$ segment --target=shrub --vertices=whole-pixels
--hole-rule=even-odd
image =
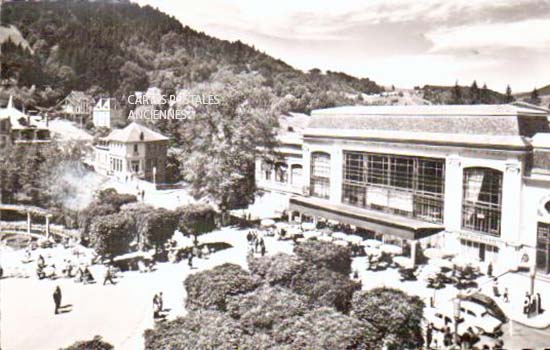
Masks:
[[[423,318],[424,303],[418,296],[410,296],[400,290],[388,288],[377,288],[369,291],[364,291],[356,293],[353,297],[352,304],[352,316],[371,325],[377,338],[382,339],[385,345],[390,349],[402,349],[407,348],[416,349],[422,346],[423,342],[421,323]]]
[[[60,350],[111,350],[115,348],[110,344],[106,342],[104,342],[100,336],[95,336],[92,340],[86,341],[79,341],[68,347]]]
[[[133,221],[134,225],[134,230],[139,239],[141,249],[156,247],[157,251],[166,241],[172,237],[177,226],[177,217],[174,212],[163,208],[155,208],[151,206],[140,203],[133,203],[122,206],[121,210],[127,217]]]
[[[151,330],[146,330],[144,334],[146,350],[161,350],[165,349],[176,350],[197,350],[210,349],[231,350],[239,348],[239,344],[244,335],[240,329],[238,322],[223,313],[215,311],[201,311],[191,312],[187,315],[172,321],[159,323],[155,324],[155,329]]]
[[[256,278],[252,277],[249,272],[245,271],[239,266],[234,264],[226,263],[209,270],[196,273],[188,276],[184,283],[186,289],[187,295],[186,307],[190,310],[205,309],[214,309],[222,311],[226,311],[226,306],[228,297],[249,292],[255,289],[260,285],[260,281]]]
[[[239,320],[243,328],[250,334],[254,334],[260,332],[269,332],[287,318],[303,315],[307,312],[308,308],[307,301],[305,297],[298,295],[285,288],[264,286],[255,290],[250,293],[229,297],[227,306],[228,314],[232,317]]]
[[[318,350],[322,349],[331,350],[338,349],[345,350],[378,349],[373,338],[370,335],[369,326],[358,320],[340,313],[331,308],[318,308],[309,312],[303,316],[299,316],[288,318],[276,328],[273,334],[277,342],[290,345],[290,349]]]
[[[324,267],[343,274],[348,275],[351,273],[351,252],[349,248],[340,246],[327,242],[312,240],[308,240],[300,244],[299,244],[294,247],[294,253],[308,264],[318,267]]]
[[[132,220],[120,213],[95,217],[92,221],[89,238],[90,243],[96,250],[99,255],[119,255],[129,252],[131,242],[135,239],[134,226]]]
[[[195,235],[195,236],[213,231],[216,227],[216,220],[217,214],[211,206],[202,204],[193,204],[181,207],[176,209],[176,214],[178,217],[178,222],[180,231],[188,235]]]
[[[292,280],[295,275],[302,272],[305,268],[304,263],[301,259],[294,255],[290,255],[282,253],[279,253],[274,255],[262,257],[255,257],[252,255],[248,255],[247,260],[251,273],[260,277],[266,282],[271,285],[275,285],[290,286]]]
[[[344,275],[326,268],[308,268],[295,275],[294,274],[290,287],[294,292],[307,297],[309,302],[316,306],[326,306],[333,307],[344,313],[348,313],[351,307],[351,302],[354,292],[361,289],[361,284],[350,279],[348,275]]]

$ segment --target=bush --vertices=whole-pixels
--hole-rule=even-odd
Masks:
[[[307,268],[302,272],[294,275],[290,287],[294,292],[307,297],[309,302],[316,306],[324,306],[333,307],[337,310],[344,313],[349,313],[351,306],[351,302],[354,292],[361,289],[361,284],[350,279],[349,276],[324,268]]]
[[[266,282],[271,285],[281,285],[287,287],[291,285],[293,278],[296,274],[300,273],[305,269],[304,262],[294,255],[290,255],[282,253],[279,253],[271,256],[257,257],[248,254],[247,258],[248,266],[252,274],[261,277]]]
[[[165,349],[176,350],[197,350],[210,349],[231,350],[239,348],[239,344],[244,335],[237,322],[230,317],[223,313],[215,311],[202,311],[192,312],[185,316],[169,322],[156,323],[154,330],[146,330],[144,334],[146,350],[161,350]]]
[[[95,217],[92,221],[90,229],[89,241],[92,247],[94,247],[98,254],[103,255],[114,256],[124,254],[130,251],[130,245],[136,237],[134,230],[134,223],[126,215],[119,213]]]
[[[86,341],[79,341],[68,347],[60,350],[111,350],[115,348],[110,344],[105,342],[104,342],[100,336],[95,336],[92,340]]]
[[[239,320],[243,328],[250,334],[254,334],[260,332],[269,332],[276,326],[283,322],[286,318],[300,316],[306,313],[308,309],[307,301],[305,297],[296,294],[287,289],[280,287],[271,287],[265,286],[246,294],[229,297],[227,306],[228,314],[232,317]]]
[[[370,335],[369,326],[358,320],[340,313],[331,308],[317,308],[302,316],[288,318],[276,328],[273,334],[277,342],[290,345],[290,349],[318,350],[322,349],[331,350],[337,349],[346,350],[367,350],[378,349],[374,340]]]
[[[349,248],[336,245],[331,243],[313,240],[308,240],[300,244],[299,244],[294,247],[294,253],[308,264],[318,267],[323,267],[347,275],[351,274],[351,252]]]
[[[421,324],[423,317],[424,302],[417,296],[410,296],[400,290],[388,288],[377,288],[369,291],[364,291],[356,293],[353,297],[352,304],[352,316],[371,325],[377,338],[382,339],[385,345],[390,349],[416,349],[422,347],[423,341]]]
[[[260,281],[253,277],[239,266],[234,264],[226,263],[209,270],[196,273],[188,276],[184,283],[186,289],[187,295],[186,307],[190,310],[205,309],[213,309],[221,311],[226,311],[226,306],[228,297],[249,292],[255,289],[260,285]]]
[[[133,203],[122,206],[121,211],[134,222],[134,230],[139,238],[140,245],[140,249],[155,248],[159,250],[167,240],[172,237],[177,227],[177,217],[174,212],[163,208],[155,208],[151,206],[140,203]]]
[[[195,235],[195,236],[213,231],[216,227],[216,221],[217,213],[211,206],[202,204],[193,204],[177,208],[175,213],[178,217],[180,231],[188,235]]]

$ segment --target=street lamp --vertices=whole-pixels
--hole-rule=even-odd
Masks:
[[[458,324],[460,320],[461,312],[461,301],[458,297],[453,300],[454,310],[454,341],[458,346]]]
[[[530,295],[533,296],[534,294],[534,289],[536,273],[536,266],[534,265],[533,264],[530,268]]]

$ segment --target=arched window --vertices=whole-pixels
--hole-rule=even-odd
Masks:
[[[296,164],[295,164],[291,166],[291,184],[294,186],[302,186],[302,165]]]
[[[329,198],[330,194],[330,154],[320,152],[316,152],[311,154],[311,164],[310,187],[310,191],[311,195],[316,197],[323,198]]]
[[[502,196],[502,172],[488,168],[477,167],[464,169],[463,190],[462,227],[469,230],[500,236]]]

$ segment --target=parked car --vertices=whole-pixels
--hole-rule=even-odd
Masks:
[[[485,306],[469,301],[461,301],[461,313],[465,320],[465,322],[468,326],[479,330],[481,334],[492,336],[496,336],[501,333],[501,329],[503,322],[498,319],[490,314]]]

